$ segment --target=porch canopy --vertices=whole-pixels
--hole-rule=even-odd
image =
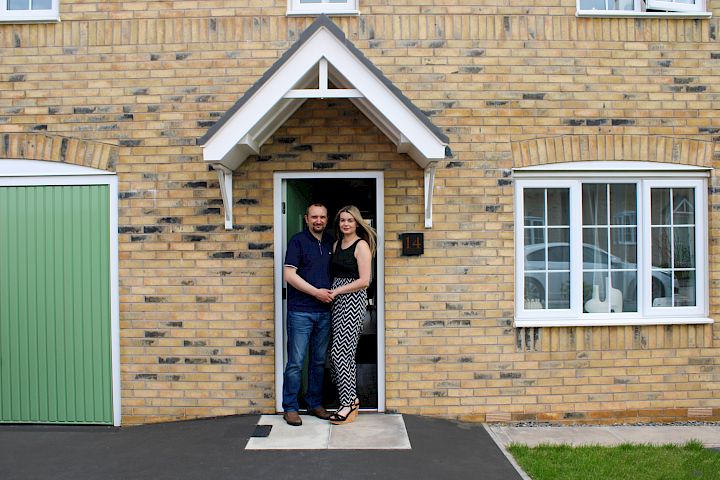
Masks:
[[[343,32],[326,15],[321,15],[302,34],[298,40],[208,131],[198,142],[203,148],[203,159],[218,172],[225,213],[225,229],[232,230],[232,172],[250,156],[259,154],[261,147],[281,125],[309,98],[347,98],[366,116],[397,146],[398,152],[407,154],[425,171],[425,227],[432,227],[432,196],[435,168],[438,161],[446,157],[448,138],[346,38]]]

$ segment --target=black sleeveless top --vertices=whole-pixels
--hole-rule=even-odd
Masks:
[[[358,239],[346,249],[341,249],[342,240],[338,240],[335,252],[333,254],[331,262],[331,272],[333,278],[344,278],[359,279],[359,271],[357,261],[354,255],[357,244],[362,239]]]

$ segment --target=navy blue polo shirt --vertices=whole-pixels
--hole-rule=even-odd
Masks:
[[[324,233],[320,242],[305,228],[303,231],[294,235],[288,243],[284,265],[296,267],[298,275],[310,284],[317,288],[325,288],[330,289],[332,285],[330,270],[333,240],[330,235]],[[326,312],[330,310],[330,304],[325,304],[287,284],[287,311],[312,312]]]

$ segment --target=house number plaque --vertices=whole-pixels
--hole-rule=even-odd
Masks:
[[[402,243],[402,256],[413,256],[422,255],[424,252],[424,233],[404,233],[399,235]]]

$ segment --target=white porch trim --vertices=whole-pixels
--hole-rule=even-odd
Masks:
[[[219,171],[224,204],[226,229],[232,229],[232,196],[226,184],[230,174],[250,156],[258,154],[262,146],[281,125],[309,98],[347,98],[383,132],[397,147],[397,151],[408,155],[425,171],[425,189],[426,228],[432,226],[432,190],[435,165],[447,156],[448,138],[344,36],[343,32],[324,14],[316,20],[295,43],[197,143],[203,145],[203,160]]]

